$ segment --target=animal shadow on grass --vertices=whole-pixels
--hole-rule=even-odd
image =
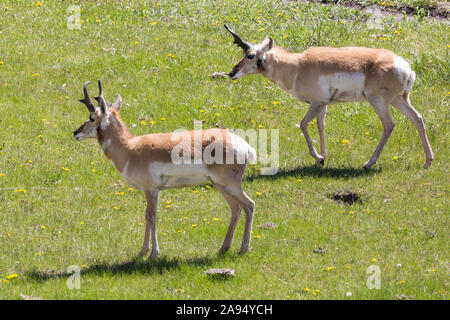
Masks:
[[[80,272],[80,276],[92,274],[94,275],[111,274],[116,275],[137,274],[150,275],[154,273],[162,274],[166,272],[180,270],[183,264],[191,265],[205,268],[211,266],[216,262],[226,259],[229,260],[235,258],[231,255],[224,255],[218,254],[212,257],[196,257],[184,259],[178,258],[177,257],[171,258],[164,256],[160,256],[154,260],[150,260],[136,257],[124,262],[112,263],[104,262],[91,265],[85,268],[81,268]],[[57,271],[55,270],[40,271],[42,270],[33,270],[25,274],[31,279],[38,281],[45,281],[61,277],[70,277],[75,273],[64,270]]]
[[[340,167],[336,168],[332,167],[324,167],[317,165],[310,165],[312,166],[307,166],[295,168],[287,168],[279,169],[276,174],[270,175],[263,175],[255,173],[248,175],[245,180],[251,182],[255,180],[276,180],[281,178],[294,177],[299,177],[308,176],[320,178],[324,177],[327,178],[341,178],[345,179],[350,178],[364,177],[371,176],[382,171],[378,168],[367,170],[362,168],[344,167]]]

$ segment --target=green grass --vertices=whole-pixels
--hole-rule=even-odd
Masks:
[[[353,5],[359,5],[365,7],[367,6],[378,5],[387,9],[394,9],[403,11],[404,9],[408,13],[412,13],[422,15],[424,15],[430,11],[438,7],[439,2],[443,3],[446,1],[428,0],[312,0],[313,2],[328,3],[333,3]]]
[[[225,4],[219,1],[161,1],[157,3],[117,1],[83,2],[80,31],[66,28],[67,9],[74,1],[43,1],[40,7],[33,1],[2,1],[0,13],[0,238],[0,299],[18,299],[21,294],[48,299],[360,299],[396,299],[400,294],[420,299],[448,299],[448,283],[449,109],[449,24],[429,19],[383,20],[382,29],[369,29],[366,20],[371,17],[355,9],[296,2],[235,0]],[[243,229],[241,220],[230,252],[221,257],[217,251],[224,237],[230,216],[228,207],[215,188],[200,187],[163,191],[159,208],[158,226],[161,257],[151,262],[136,257],[143,241],[145,200],[142,192],[130,189],[102,153],[96,141],[75,142],[72,132],[89,117],[86,108],[78,102],[84,81],[102,79],[106,98],[112,100],[117,92],[123,97],[122,117],[134,135],[192,127],[192,119],[205,120],[205,127],[213,127],[220,119],[226,127],[249,129],[261,127],[280,130],[280,172],[274,176],[259,176],[261,165],[249,166],[244,184],[247,194],[257,202],[251,251],[242,257],[237,255]],[[266,34],[272,36],[277,44],[299,52],[313,45],[387,47],[410,61],[418,76],[410,99],[425,121],[436,159],[428,170],[423,168],[425,156],[415,127],[396,110],[392,111],[397,126],[376,166],[369,173],[360,169],[373,151],[381,135],[381,124],[368,103],[339,104],[329,107],[326,129],[329,156],[324,167],[316,167],[297,126],[308,107],[260,76],[249,76],[237,82],[210,77],[215,70],[228,72],[242,56],[223,27],[225,22],[250,41],[261,41]],[[362,195],[362,201],[347,207],[330,199],[332,193],[350,189]],[[64,273],[71,264],[81,266],[81,290],[68,290]],[[236,277],[226,281],[207,279],[204,270],[223,267],[236,269]],[[373,264],[381,269],[381,290],[368,290],[366,269]],[[279,227],[267,230],[255,226],[274,221]],[[317,129],[313,125],[309,133],[318,141]],[[5,279],[16,273],[18,278]]]

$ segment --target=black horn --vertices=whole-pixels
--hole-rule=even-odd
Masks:
[[[83,85],[84,99],[80,99],[79,101],[86,105],[86,106],[90,112],[95,112],[96,108],[93,103],[90,97],[89,96],[87,89],[87,85],[92,82],[88,81]]]
[[[95,99],[99,102],[99,106],[100,108],[102,113],[104,113],[106,112],[106,108],[107,104],[105,99],[104,99],[102,87],[101,82],[102,81],[98,80],[99,94],[99,96]]]
[[[249,50],[251,46],[250,44],[242,40],[234,31],[235,30],[230,29],[227,25],[224,25],[224,26],[228,32],[229,32],[233,35],[234,39],[234,43],[238,45],[240,47],[245,51]]]

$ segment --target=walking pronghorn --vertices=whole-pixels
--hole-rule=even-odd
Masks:
[[[244,192],[242,186],[242,179],[247,164],[256,162],[256,152],[245,140],[225,129],[214,129],[152,134],[140,136],[133,136],[119,116],[119,112],[121,105],[121,98],[118,94],[114,103],[108,104],[104,98],[100,81],[98,81],[100,95],[96,98],[100,105],[96,108],[88,94],[87,87],[88,81],[83,85],[84,99],[80,100],[88,109],[90,113],[89,120],[73,133],[77,140],[92,138],[97,139],[105,155],[121,174],[125,181],[136,188],[144,191],[147,200],[145,233],[143,246],[140,255],[148,253],[149,247],[150,230],[152,238],[152,250],[149,258],[155,258],[159,252],[156,229],[156,216],[160,190],[209,183],[213,183],[228,203],[231,209],[231,220],[223,243],[219,251],[224,252],[230,248],[242,208],[245,212],[245,225],[242,243],[239,253],[244,253],[249,249],[254,209],[254,202]]]
[[[262,74],[283,89],[295,96],[298,100],[308,103],[310,107],[300,125],[308,146],[310,153],[315,159],[317,163],[323,164],[327,155],[324,135],[325,117],[328,105],[332,103],[366,100],[372,105],[383,126],[383,132],[380,140],[371,158],[365,163],[364,168],[368,169],[375,164],[394,128],[395,124],[389,110],[390,103],[412,121],[419,133],[426,156],[426,166],[430,165],[433,159],[433,154],[427,136],[421,115],[412,106],[408,97],[415,79],[415,73],[406,61],[389,50],[357,47],[340,48],[320,47],[313,47],[301,53],[292,53],[285,49],[275,46],[272,38],[266,37],[262,44],[252,45],[244,41],[232,30],[225,25],[226,29],[233,35],[235,43],[243,49],[244,57],[232,70],[228,75],[234,80],[248,74]],[[321,154],[319,155],[313,145],[306,126],[316,117],[320,140]]]

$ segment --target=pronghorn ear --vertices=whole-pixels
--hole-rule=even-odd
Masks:
[[[118,111],[120,111],[121,106],[122,102],[121,96],[118,93],[117,96],[115,100],[112,104],[111,107],[117,110]]]
[[[261,45],[262,48],[264,52],[270,51],[272,48],[274,44],[274,40],[270,37],[267,37],[267,35]]]

